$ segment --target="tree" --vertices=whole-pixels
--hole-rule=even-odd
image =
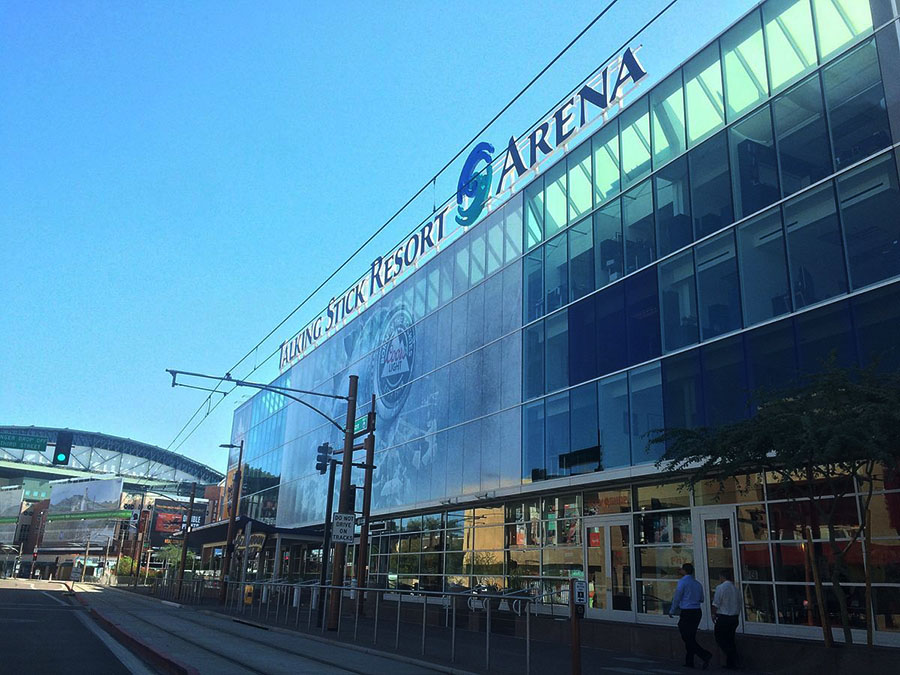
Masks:
[[[118,560],[116,570],[117,576],[130,576],[134,565],[132,557],[121,555]]]
[[[180,565],[182,547],[178,544],[168,544],[161,548],[155,555],[155,557],[163,561],[166,566],[171,565],[176,567]]]
[[[717,480],[722,490],[726,480],[740,474],[768,472],[777,477],[785,497],[796,507],[794,515],[805,522],[806,533],[821,539],[825,529],[828,547],[824,567],[840,611],[845,641],[852,644],[847,597],[841,582],[847,578],[846,555],[859,540],[865,526],[865,516],[849,533],[845,527],[839,534],[837,518],[843,500],[854,491],[857,482],[863,486],[862,513],[867,513],[880,467],[894,473],[900,465],[900,376],[895,373],[879,373],[874,366],[863,370],[838,368],[832,357],[823,370],[788,390],[758,392],[752,396],[758,410],[750,418],[715,428],[672,429],[651,431],[650,444],[665,444],[665,451],[656,466],[684,473],[686,483],[692,486],[702,480]],[[812,564],[817,571],[823,568],[822,544],[811,547]],[[827,614],[820,600],[823,628],[829,643]]]

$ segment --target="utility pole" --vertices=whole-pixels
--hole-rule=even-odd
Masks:
[[[227,583],[233,555],[236,516],[239,505],[239,496],[242,480],[242,462],[244,443],[243,437],[238,445],[239,451],[239,457],[232,484],[232,490],[230,512],[220,578],[220,602],[225,605],[227,590]],[[234,448],[234,444],[224,444],[219,447]]]
[[[317,626],[321,626],[324,614],[324,589],[327,579],[327,566],[329,561],[329,557],[331,542],[332,508],[334,496],[335,472],[337,461],[331,457],[329,460],[329,473],[325,520],[323,534],[323,541],[319,583],[320,587],[317,602]]]
[[[81,575],[81,582],[84,583],[86,582],[86,575],[88,559],[90,542],[89,536],[85,546],[83,565]]]
[[[349,393],[347,401],[347,411],[345,420],[344,439],[341,472],[341,481],[339,497],[339,513],[347,513],[352,512],[352,496],[350,490],[354,440],[354,426],[356,415],[356,402],[358,387],[358,375],[349,375]],[[337,630],[341,587],[343,587],[346,552],[346,543],[336,542],[334,548],[334,554],[332,572],[332,585],[338,587],[338,591],[331,593],[329,607],[328,630]]]
[[[197,484],[193,481],[189,504],[189,510],[184,532],[181,555],[181,560],[178,583],[177,600],[181,600],[182,591],[185,569],[188,544],[188,536],[190,531]]]
[[[356,566],[357,591],[359,600],[357,605],[361,613],[364,603],[365,594],[364,590],[367,586],[368,539],[374,464],[374,455],[375,439],[374,435],[375,423],[375,396],[373,393],[371,401],[370,418],[368,426],[370,430],[364,442],[365,454],[364,483],[362,515],[363,519],[360,536]]]
[[[136,551],[139,537],[140,538],[142,534],[140,523],[140,519],[143,513],[146,493],[142,491],[141,496],[141,503],[139,511],[139,518],[135,534],[135,539],[134,548],[132,551],[132,563],[131,576],[135,577],[135,563],[139,565],[140,559],[139,561],[140,555]]]

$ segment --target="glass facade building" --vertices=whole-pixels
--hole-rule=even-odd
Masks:
[[[741,476],[718,498],[710,486],[684,492],[673,477],[659,477],[646,436],[651,429],[721,425],[753,415],[747,391],[796,383],[834,354],[840,364],[900,369],[900,151],[900,26],[893,0],[769,0],[760,4],[583,141],[574,141],[558,162],[420,266],[386,295],[282,374],[274,384],[342,394],[350,374],[358,375],[360,409],[375,394],[378,417],[370,582],[390,587],[536,589],[552,604],[572,576],[589,580],[591,617],[650,623],[667,613],[680,564],[694,560],[706,586],[719,567],[732,567],[746,599],[742,630],[820,636],[796,512],[786,506],[785,487],[766,475]],[[260,393],[235,411],[233,442],[246,441],[242,512],[287,528],[314,525],[324,520],[326,481],[315,470],[315,451],[323,441],[340,448],[340,432],[312,412],[271,393]],[[885,480],[873,502],[873,577],[877,640],[900,645],[900,575],[893,560],[900,554],[900,485]],[[851,553],[849,582],[853,621],[864,629],[862,542]],[[861,519],[858,485],[837,509],[848,529]],[[401,378],[385,374],[399,350]]]

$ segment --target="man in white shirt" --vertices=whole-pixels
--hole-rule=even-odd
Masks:
[[[739,624],[742,607],[742,602],[740,594],[733,582],[733,572],[729,569],[723,569],[720,573],[721,582],[716,588],[712,604],[712,616],[715,623],[714,635],[717,643],[726,656],[726,669],[737,669],[737,652],[735,642],[735,633]]]

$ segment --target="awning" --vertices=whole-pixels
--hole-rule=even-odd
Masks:
[[[274,541],[274,535],[280,534],[295,539],[306,540],[312,542],[321,542],[323,538],[323,526],[318,526],[299,528],[285,528],[272,525],[244,516],[239,516],[235,521],[235,535],[244,531],[247,523],[251,522],[251,533],[256,534],[266,534]],[[208,524],[192,529],[189,536],[189,548],[198,548],[206,545],[226,542],[228,527],[228,520]],[[173,539],[182,539],[182,532],[172,536]]]

